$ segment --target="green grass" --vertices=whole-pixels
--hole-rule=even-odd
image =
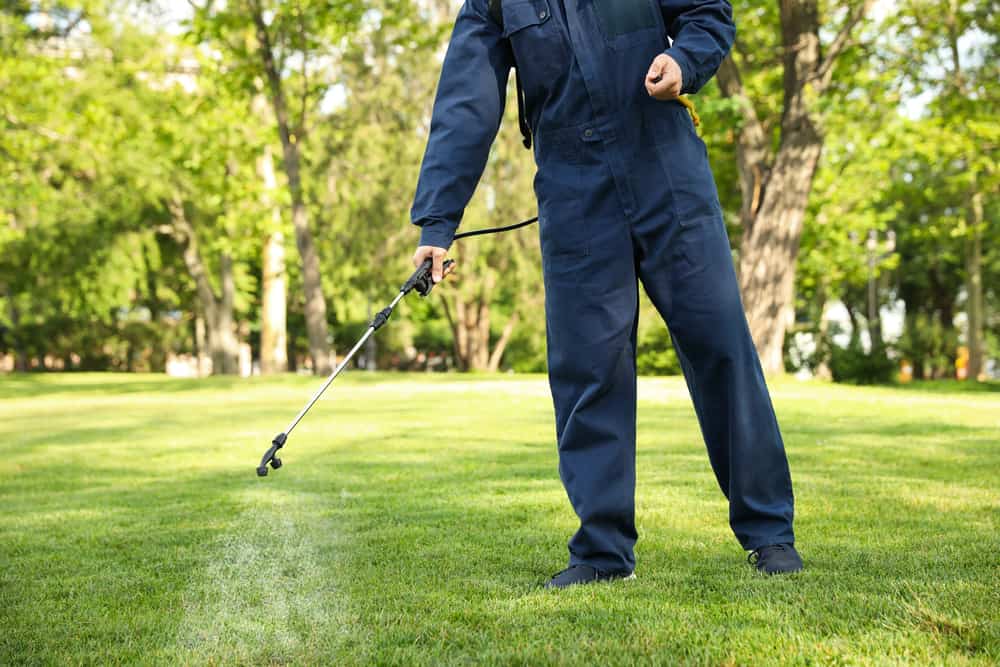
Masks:
[[[727,509],[711,474],[683,383],[675,378],[640,382],[637,579],[553,593],[539,589],[545,578],[563,567],[575,520],[557,477],[551,405],[544,378],[353,374],[343,377],[289,441],[283,469],[261,481],[253,472],[261,452],[316,387],[315,379],[173,381],[149,376],[75,375],[0,378],[0,440],[5,464],[0,482],[0,664],[140,663],[145,664],[469,664],[996,664],[1000,655],[1000,393],[840,387],[783,380],[773,390],[796,485],[798,542],[808,568],[801,575],[769,579],[752,573],[726,524]]]

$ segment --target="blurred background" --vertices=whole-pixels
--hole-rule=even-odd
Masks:
[[[86,0],[71,2],[4,0],[0,5],[0,372],[124,370],[185,376],[327,372],[411,272],[409,260],[419,235],[408,219],[444,49],[460,2],[438,0]],[[762,3],[736,0],[737,44],[716,78],[695,98],[726,216],[751,327],[766,371],[865,383],[1000,378],[1000,213],[996,151],[1000,139],[997,2],[933,0]],[[412,299],[356,360],[362,369],[534,372],[545,370],[545,333],[537,229],[456,244],[459,272],[427,300]],[[507,224],[535,215],[532,155],[521,147],[513,101],[462,229]],[[667,330],[646,301],[640,323],[639,371],[647,375],[680,373]]]

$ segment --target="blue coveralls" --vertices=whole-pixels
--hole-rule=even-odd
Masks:
[[[715,73],[736,35],[730,3],[723,0],[503,0],[504,30],[489,17],[487,0],[467,0],[459,13],[443,66],[411,220],[422,228],[420,244],[448,248],[481,176],[503,112],[509,72],[516,60],[524,88],[529,121],[535,136],[536,180],[546,304],[548,370],[556,417],[560,475],[581,526],[569,543],[570,565],[586,564],[608,572],[632,572],[637,535],[634,520],[638,279],[671,331],[717,480],[730,503],[730,525],[745,550],[777,543],[793,543],[793,492],[783,443],[743,310],[721,208],[705,147],[683,105],[649,98],[643,77],[656,56],[666,51],[681,66],[684,93],[696,93]]]

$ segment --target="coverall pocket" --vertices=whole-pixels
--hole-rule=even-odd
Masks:
[[[505,2],[502,7],[504,23],[504,37],[509,38],[524,29],[533,26],[539,26],[547,22],[551,17],[548,5],[548,0],[515,0]]]
[[[645,113],[645,131],[647,138],[653,145],[669,186],[672,207],[677,218],[681,223],[713,216],[721,217],[721,207],[705,144],[697,134],[687,109],[676,101],[650,103]]]
[[[544,217],[540,221],[539,230],[544,282],[548,285],[578,285],[586,275],[590,252],[588,240],[583,229],[578,225],[559,223]]]
[[[654,0],[593,0],[593,7],[606,42],[613,50],[624,50],[635,46],[659,41],[664,49],[666,45],[665,31],[657,15],[658,7],[654,7]]]
[[[621,285],[627,283],[632,271],[632,261],[633,250],[628,229],[617,220],[592,217],[562,220],[542,219],[540,227],[540,237],[544,280],[547,289],[555,287],[565,287],[569,290],[594,296],[601,296]]]
[[[585,245],[574,248],[550,248],[543,252],[542,256],[544,281],[546,285],[580,286],[586,282],[587,266],[590,260],[589,255],[589,250]]]
[[[720,248],[724,243],[728,251],[728,241],[724,231],[724,224],[719,214],[696,218],[682,219],[678,221],[677,233],[673,241],[671,253],[671,277],[675,284],[697,275],[712,266]]]
[[[527,94],[531,94],[532,89],[547,88],[553,80],[568,71],[569,61],[567,48],[558,23],[551,20],[551,12],[548,0],[505,0],[502,7],[504,23],[504,37],[508,38]]]

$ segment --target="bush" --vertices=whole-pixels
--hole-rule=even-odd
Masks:
[[[950,323],[946,325],[942,322],[939,314],[907,314],[903,334],[896,346],[902,356],[913,363],[915,379],[929,379],[953,377],[956,352],[959,344],[957,331]]]
[[[637,358],[637,372],[641,375],[677,375],[682,373],[677,355],[673,347],[670,335],[666,327],[657,321],[657,326],[652,326],[645,330],[640,332],[638,343]]]
[[[830,368],[834,381],[839,382],[864,385],[875,384],[887,384],[893,381],[896,371],[896,363],[888,356],[885,346],[877,346],[870,353],[866,353],[861,346],[860,342],[855,337],[846,349],[835,345],[831,346],[830,353]]]

